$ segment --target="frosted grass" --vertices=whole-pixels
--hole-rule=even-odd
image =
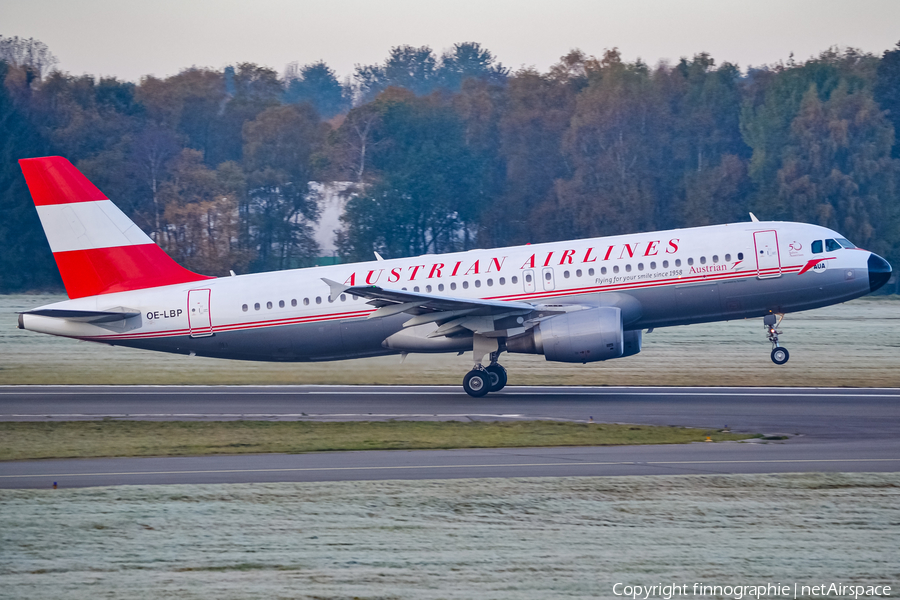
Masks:
[[[322,598],[499,599],[610,598],[615,581],[636,584],[705,582],[720,585],[835,581],[890,584],[900,582],[900,474],[807,474],[358,482],[125,487],[0,492],[0,596],[7,598]]]
[[[782,367],[772,365],[761,319],[744,320],[659,329],[644,335],[644,349],[638,356],[587,365],[547,363],[542,356],[503,354],[502,362],[510,371],[510,385],[747,385],[900,387],[900,298],[880,296],[860,299],[832,307],[788,315],[782,326],[782,341],[791,351],[791,360]],[[469,355],[410,355],[402,366],[398,356],[323,363],[259,363],[190,357],[80,342],[15,329],[16,312],[64,299],[60,296],[0,296],[0,384],[429,384],[460,385],[462,377],[471,366]]]

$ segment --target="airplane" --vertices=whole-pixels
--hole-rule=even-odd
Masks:
[[[327,361],[393,354],[471,352],[474,366],[463,378],[464,391],[475,398],[503,389],[509,378],[499,359],[502,352],[544,355],[547,361],[586,363],[633,356],[641,351],[642,330],[698,323],[763,317],[773,363],[786,364],[790,352],[780,344],[778,327],[785,314],[841,303],[876,291],[891,278],[891,265],[878,255],[857,248],[840,234],[822,226],[791,222],[747,222],[412,257],[364,262],[223,277],[200,276],[177,264],[64,157],[44,157],[19,160],[69,299],[18,314],[19,329],[109,344],[196,356],[259,361]]]

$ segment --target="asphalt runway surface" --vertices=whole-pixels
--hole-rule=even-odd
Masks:
[[[0,488],[47,488],[55,482],[66,487],[133,484],[212,483],[509,477],[810,472],[900,472],[900,389],[799,388],[713,388],[513,387],[477,400],[452,387],[275,386],[271,387],[152,387],[0,386],[0,421],[33,421],[89,419],[210,420],[252,419],[257,420],[494,420],[545,419],[687,426],[789,436],[786,440],[755,442],[649,446],[316,453],[312,454],[18,461],[0,463]]]

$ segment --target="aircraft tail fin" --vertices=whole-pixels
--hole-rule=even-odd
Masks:
[[[74,166],[63,157],[44,157],[19,160],[19,162],[70,299],[210,279],[181,267],[159,247]]]

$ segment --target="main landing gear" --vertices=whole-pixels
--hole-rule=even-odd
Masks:
[[[774,363],[778,365],[784,364],[789,360],[790,354],[786,348],[779,346],[778,336],[782,333],[776,329],[783,318],[783,314],[781,318],[776,320],[776,314],[769,314],[764,317],[764,324],[766,328],[768,340],[772,343],[773,347],[771,354],[771,358]]]
[[[473,397],[482,397],[491,392],[501,391],[506,385],[508,379],[506,369],[497,362],[500,354],[499,346],[494,339],[493,350],[489,350],[490,364],[486,367],[482,366],[481,361],[485,355],[478,356],[474,368],[464,377],[463,387],[467,394]]]

